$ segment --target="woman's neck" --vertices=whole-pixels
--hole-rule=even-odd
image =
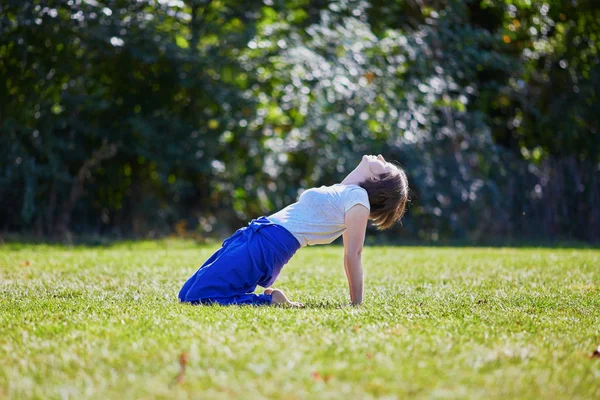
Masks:
[[[341,184],[346,185],[353,185],[351,184],[357,185],[363,182],[367,179],[367,175],[361,165],[359,165],[342,180]]]

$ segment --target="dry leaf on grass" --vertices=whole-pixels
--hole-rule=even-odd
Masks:
[[[329,382],[332,378],[332,376],[330,375],[321,375],[318,371],[317,373],[316,371],[311,373],[312,377],[315,381],[320,381]]]
[[[188,360],[186,352],[182,352],[179,357],[180,370],[178,374],[175,378],[175,383],[178,384],[182,383],[184,379],[186,366],[187,364],[187,360]]]

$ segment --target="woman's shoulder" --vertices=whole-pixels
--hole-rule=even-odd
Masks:
[[[367,191],[359,185],[351,184],[344,184],[339,183],[328,186],[324,185],[318,187],[314,187],[306,190],[303,193],[309,192],[326,193],[333,195],[345,197],[352,196],[368,196]]]
[[[347,187],[342,189],[343,191],[343,195],[345,206],[346,211],[353,206],[357,204],[361,204],[370,210],[370,208],[368,193],[365,189],[358,185],[352,185],[342,185]]]
[[[364,188],[359,185],[355,184],[337,184],[333,186],[340,188],[338,189],[346,193],[362,193],[367,194],[367,192]]]

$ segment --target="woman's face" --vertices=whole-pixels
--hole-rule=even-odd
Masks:
[[[373,177],[377,177],[382,174],[392,172],[395,168],[394,164],[387,163],[381,154],[376,156],[372,155],[364,155],[361,162],[367,167],[369,172],[371,173]]]

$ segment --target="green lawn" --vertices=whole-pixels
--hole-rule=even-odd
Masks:
[[[368,247],[362,257],[366,276],[365,304],[359,308],[349,307],[341,247],[302,248],[284,269],[276,285],[292,299],[303,302],[307,308],[191,306],[177,303],[178,288],[216,248],[171,241],[98,247],[0,246],[0,398],[288,398],[552,398],[600,398],[600,358],[589,357],[600,342],[600,251],[575,249],[527,249]],[[180,357],[184,352],[188,362],[182,373]]]

